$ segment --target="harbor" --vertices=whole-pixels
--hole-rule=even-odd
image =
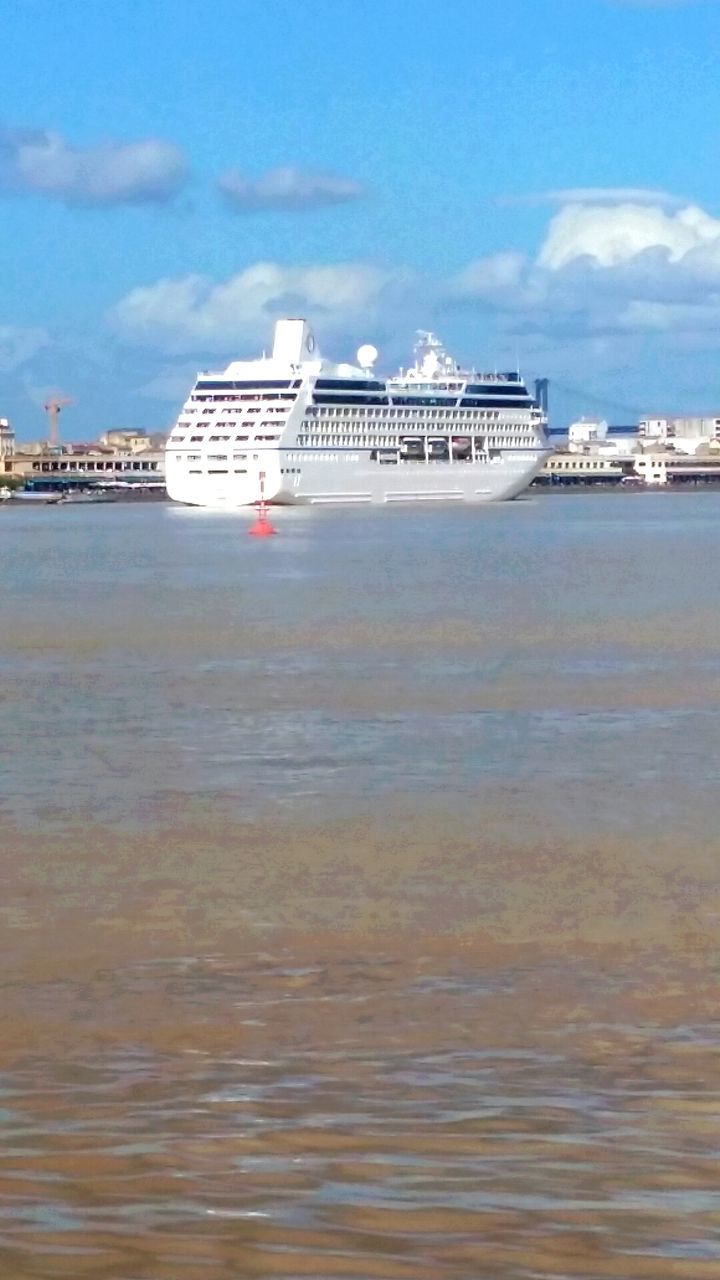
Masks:
[[[567,490],[674,491],[711,487],[720,483],[720,417],[716,416],[641,418],[635,426],[611,427],[602,419],[584,418],[547,434],[546,457],[533,467],[518,492],[528,485],[532,491],[558,492]],[[101,434],[95,443],[60,443],[57,421],[52,429],[56,439],[28,444],[17,441],[8,419],[0,419],[0,500],[16,494],[22,498],[55,500],[73,495],[110,495],[116,500],[163,499],[167,493],[167,458],[178,459],[177,442],[185,437],[175,428],[166,433],[119,429]],[[402,436],[405,444],[393,451],[387,437],[379,454],[386,476],[390,467],[410,463],[411,480],[405,494],[397,482],[385,486],[383,500],[422,501],[423,496],[435,496],[441,501],[462,497],[468,485],[459,481],[466,464],[480,461],[487,443],[471,435],[439,437],[435,426],[428,453],[421,436]],[[273,466],[274,453],[287,461],[300,460],[296,442],[280,446],[277,430],[271,448],[262,432],[255,444],[259,468]],[[293,480],[284,498],[264,495],[268,501],[294,502],[301,468],[280,466],[280,472]],[[548,381],[537,381],[533,413],[548,415]],[[239,439],[246,452],[234,456],[238,473],[247,483],[248,429]],[[214,461],[208,471],[226,486],[231,469],[225,456],[224,469]],[[200,407],[191,405],[184,424],[197,435],[202,423],[196,416]],[[263,393],[244,393],[251,412],[262,403]],[[418,481],[423,464],[434,463],[432,482]],[[322,493],[314,500],[344,502],[341,489],[337,494]],[[342,437],[333,436],[325,453],[331,460],[342,455],[332,452]],[[437,466],[443,464],[452,468],[446,480],[438,482]],[[206,416],[223,410],[201,405]],[[364,497],[358,489],[349,496],[356,502]],[[205,392],[197,398],[203,403],[212,398]],[[516,485],[511,484],[506,496],[514,496]],[[399,411],[370,409],[373,414]],[[474,490],[475,497],[492,491]],[[330,414],[346,411],[333,407]],[[242,412],[232,406],[227,412]]]
[[[720,1275],[720,933],[720,653],[720,359],[720,206],[716,187],[720,0],[453,0],[449,3],[70,2],[4,6],[0,139],[0,556],[0,1280],[716,1280]]]

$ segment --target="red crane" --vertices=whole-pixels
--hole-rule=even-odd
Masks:
[[[44,406],[44,410],[48,414],[49,426],[49,443],[51,447],[58,447],[60,443],[59,424],[59,417],[61,409],[65,406],[74,403],[74,398],[65,396],[56,396],[49,399]]]

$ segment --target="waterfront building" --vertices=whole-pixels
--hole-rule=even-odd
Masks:
[[[117,450],[134,454],[164,447],[166,437],[164,433],[150,433],[145,429],[133,429],[117,428],[104,431],[99,438],[99,444]]]
[[[661,447],[688,454],[695,454],[699,447],[720,443],[720,416],[698,416],[654,417],[647,417],[640,420],[638,430],[639,445],[645,450]]]
[[[628,469],[620,460],[594,455],[584,455],[565,451],[556,453],[547,460],[535,484],[540,485],[583,485],[603,483],[618,483],[628,473]]]
[[[608,423],[604,420],[584,417],[570,425],[567,437],[569,453],[582,452],[591,446],[606,441],[608,432]]]
[[[12,458],[15,450],[15,434],[7,418],[0,418],[0,459]]]
[[[165,478],[164,451],[147,449],[141,454],[120,451],[93,446],[80,450],[76,447],[67,447],[61,452],[48,450],[43,453],[17,453],[1,460],[4,474],[23,480],[46,481],[49,485],[124,484],[163,486]]]
[[[716,484],[720,483],[720,449],[707,449],[705,453],[691,455],[669,450],[657,450],[651,451],[636,451],[612,457],[595,452],[582,454],[559,451],[547,460],[535,483],[539,486],[590,486],[602,484],[633,484],[656,488],[665,486]]]

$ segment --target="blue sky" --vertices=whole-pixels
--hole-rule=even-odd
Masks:
[[[716,192],[720,135],[720,88],[714,56],[720,44],[719,0],[293,0],[123,0],[4,2],[3,9],[3,101],[0,125],[0,261],[3,289],[0,317],[0,408],[24,439],[43,434],[42,401],[51,389],[76,397],[64,415],[63,433],[80,440],[116,424],[162,428],[172,421],[195,370],[265,347],[276,313],[308,313],[328,354],[348,359],[361,341],[373,341],[390,369],[407,357],[416,327],[437,327],[456,356],[488,367],[513,365],[517,351],[527,376],[550,375],[556,426],[580,412],[603,412],[617,423],[647,411],[720,408],[720,204]]]

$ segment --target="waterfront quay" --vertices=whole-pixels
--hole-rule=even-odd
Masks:
[[[55,492],[82,488],[165,489],[165,464],[163,450],[148,450],[139,455],[119,451],[103,457],[94,452],[44,453],[33,456],[20,455],[2,460],[0,478],[6,477],[15,484]],[[720,484],[720,457],[696,458],[668,454],[614,458],[557,452],[548,459],[532,487],[542,489],[608,487],[658,487]]]
[[[642,422],[639,434],[609,438],[602,423],[583,420],[571,425],[569,432],[548,459],[531,487],[545,490],[605,488],[636,488],[701,487],[720,484],[720,439],[695,436],[680,438],[669,431],[650,433]],[[50,445],[47,441],[18,445],[7,419],[0,420],[0,486],[23,487],[55,493],[86,489],[105,489],[165,492],[164,434],[125,430],[108,431],[97,442]]]

